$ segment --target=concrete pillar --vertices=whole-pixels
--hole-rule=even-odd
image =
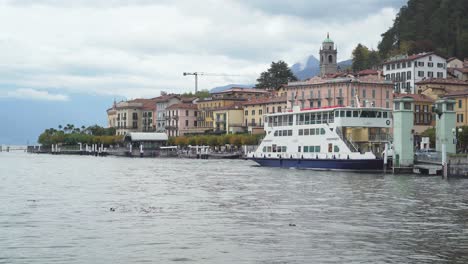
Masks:
[[[451,130],[456,129],[456,114],[454,110],[455,101],[448,99],[441,99],[436,101],[435,115],[436,121],[436,151],[442,151],[442,145],[445,144],[447,153],[456,153],[456,147],[455,143],[456,139],[455,136],[457,135]]]
[[[394,167],[408,167],[413,165],[414,161],[414,141],[413,137],[414,115],[414,99],[410,97],[402,97],[394,99],[394,110],[393,114],[394,122],[394,150],[393,159]]]

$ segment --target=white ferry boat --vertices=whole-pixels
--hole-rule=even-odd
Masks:
[[[267,134],[255,152],[248,153],[247,157],[262,166],[315,169],[334,170],[368,170],[375,171],[383,169],[384,164],[382,154],[385,148],[385,144],[391,142],[390,131],[392,124],[392,113],[391,109],[371,107],[347,107],[339,106],[315,109],[301,109],[296,106],[288,112],[269,114],[265,116],[264,128]]]

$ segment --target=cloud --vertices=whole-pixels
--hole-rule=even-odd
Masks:
[[[26,87],[39,92],[48,91],[58,94],[76,93],[113,95],[131,98],[157,96],[161,91],[176,92],[185,92],[194,90],[194,81],[192,76],[183,77],[181,72],[196,71],[238,75],[229,77],[203,76],[199,77],[199,89],[205,89],[232,83],[254,83],[256,78],[273,61],[284,60],[291,65],[311,55],[317,56],[321,42],[328,31],[338,46],[338,60],[350,59],[352,49],[359,43],[376,48],[381,33],[387,30],[395,16],[398,1],[361,1],[351,4],[342,0],[316,1],[296,0],[286,4],[282,1],[222,1],[208,0],[202,3],[193,1],[107,0],[76,0],[72,1],[46,0],[0,0],[0,77],[0,87]]]
[[[42,90],[38,90],[27,88],[22,88],[18,89],[9,91],[4,91],[0,92],[0,98],[11,98],[25,100],[31,100],[52,101],[68,101],[69,99],[70,98],[66,95],[60,94],[52,94],[47,91]]]

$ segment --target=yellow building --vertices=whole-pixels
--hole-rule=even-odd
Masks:
[[[206,99],[201,99],[197,101],[197,105],[199,113],[197,119],[198,123],[198,127],[203,128],[209,129],[213,129],[215,126],[213,111],[222,108],[238,104],[247,100],[243,98],[204,98]]]
[[[456,125],[459,126],[467,126],[468,124],[468,89],[467,90],[460,92],[456,92],[450,93],[446,95],[446,98],[452,99],[456,101],[455,107],[456,117]]]
[[[248,101],[243,104],[244,108],[244,123],[247,128],[249,133],[254,134],[260,134],[264,133],[264,123],[263,119],[265,114],[270,113],[281,112],[286,110],[287,105],[287,101],[285,96],[283,97],[267,98]]]
[[[213,131],[217,132],[229,134],[240,133],[245,132],[245,127],[243,123],[242,124],[243,118],[243,109],[241,105],[235,104],[237,105],[232,105],[218,108],[212,111],[214,120],[213,125]]]
[[[416,88],[418,92],[425,95],[430,97],[435,100],[441,98],[450,93],[468,91],[468,82],[457,79],[453,79],[431,78],[433,79],[428,79],[416,83]]]

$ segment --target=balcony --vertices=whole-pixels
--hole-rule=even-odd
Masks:
[[[176,130],[179,128],[176,126],[165,126],[165,129],[168,130]]]
[[[250,127],[263,127],[263,124],[261,123],[248,123],[247,126]]]

